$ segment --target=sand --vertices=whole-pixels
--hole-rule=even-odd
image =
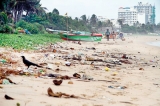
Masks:
[[[79,73],[81,76],[85,73],[94,79],[93,81],[79,81],[76,79],[70,79],[74,84],[68,84],[68,80],[63,80],[63,82],[60,86],[56,86],[52,83],[53,79],[47,77],[43,77],[12,75],[8,76],[11,80],[18,84],[16,85],[12,84],[6,85],[0,85],[4,88],[0,90],[0,106],[16,106],[17,103],[20,103],[20,106],[160,106],[160,47],[152,46],[146,44],[149,42],[160,41],[160,37],[156,36],[126,36],[124,42],[117,38],[114,42],[111,38],[109,42],[105,39],[98,43],[96,42],[81,42],[81,45],[72,42],[68,42],[58,43],[64,48],[56,48],[57,51],[60,50],[64,52],[68,52],[70,54],[76,54],[80,53],[95,58],[99,58],[107,60],[114,60],[117,58],[111,58],[111,53],[117,56],[121,57],[122,53],[133,59],[127,59],[133,63],[131,64],[127,64],[117,65],[109,69],[109,71],[105,71],[106,66],[100,66],[103,62],[94,62],[95,65],[99,65],[98,68],[94,68],[90,65],[83,65],[78,62],[80,61],[75,61],[74,64],[69,67],[65,65],[66,60],[57,57],[65,54],[49,52],[44,53],[40,52],[35,52],[31,51],[25,52],[17,52],[11,49],[6,50],[2,48],[1,49],[0,53],[6,53],[6,55],[12,56],[12,59],[19,62],[8,67],[15,69],[23,70],[27,68],[22,62],[21,55],[23,55],[29,60],[38,64],[45,62],[46,63],[50,64],[51,70],[45,69],[48,73],[66,75],[71,76],[75,73]],[[65,97],[57,98],[48,96],[47,91],[49,87],[55,92],[62,92],[82,97],[87,99],[63,98]],[[6,94],[14,98],[14,100],[7,100],[3,97]],[[53,64],[59,62],[63,63],[59,67],[60,71],[56,72],[57,65]],[[102,57],[92,56],[92,54],[98,54],[106,57]],[[49,54],[50,56],[44,60],[44,54]],[[40,68],[34,69],[34,67],[30,67],[30,70],[40,70]],[[87,49],[86,48],[91,48],[93,47],[97,50]],[[91,62],[87,60],[86,64],[90,64]],[[102,54],[103,50],[108,55]],[[81,63],[85,62],[83,57]],[[57,58],[52,58],[54,54]],[[145,70],[139,70],[139,68],[143,68]],[[70,50],[70,48],[74,48],[74,50]],[[123,89],[119,87],[127,87]],[[109,86],[113,87],[115,88],[110,88]],[[67,61],[74,62],[69,60]],[[112,75],[115,74],[115,76]]]

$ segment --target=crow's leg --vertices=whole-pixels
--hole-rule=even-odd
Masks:
[[[29,65],[27,69],[28,71],[29,69]]]

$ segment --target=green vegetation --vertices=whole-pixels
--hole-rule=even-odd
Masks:
[[[46,33],[45,29],[44,29],[43,25],[40,24],[35,22],[31,23],[29,23],[23,20],[20,20],[20,21],[16,23],[16,28],[20,28],[29,30],[32,34],[42,34]]]
[[[4,12],[0,12],[0,33],[13,33],[13,31],[12,27],[8,25],[8,23],[10,19],[11,18],[8,18],[6,13]]]
[[[141,24],[137,21],[133,26],[129,26],[128,24],[123,24],[123,21],[125,20],[119,19],[118,21],[121,26],[121,31],[126,33],[141,34],[156,33],[160,33],[160,24],[154,25],[149,23],[149,22],[146,24]]]
[[[36,49],[34,48],[42,44],[43,45],[49,43],[47,44],[51,43],[60,42],[62,41],[59,37],[58,35],[48,34],[37,34],[33,35],[13,34],[0,34],[0,47],[12,47],[13,49],[22,50],[29,50],[33,49],[31,50]]]
[[[87,18],[85,14],[83,15],[79,18],[77,17],[74,19],[67,15],[67,13],[62,16],[58,10],[59,9],[54,8],[52,12],[46,13],[47,8],[43,7],[41,7],[40,0],[1,0],[0,5],[0,12],[4,13],[3,14],[3,17],[0,16],[0,22],[1,26],[3,23],[3,27],[0,26],[0,33],[18,33],[17,28],[20,27],[29,31],[33,34],[41,34],[46,33],[45,28],[50,28],[56,30],[70,30],[89,31],[89,32],[98,30],[100,28],[110,26],[111,28],[112,24],[110,21],[106,22],[102,22],[98,20],[97,16],[94,14],[89,18]],[[25,12],[27,14],[22,14]]]

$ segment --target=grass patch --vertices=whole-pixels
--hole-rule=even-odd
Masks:
[[[37,34],[33,35],[35,34],[31,35],[19,34],[0,34],[0,47],[9,47],[19,50],[34,50],[35,48],[36,47],[40,45],[45,45],[51,43],[62,42],[61,38],[57,35],[53,34]]]

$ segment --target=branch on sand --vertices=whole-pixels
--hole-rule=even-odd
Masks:
[[[92,100],[90,99],[89,99],[77,96],[64,93],[60,92],[56,92],[54,93],[50,87],[49,87],[47,91],[49,96],[61,98],[61,97],[70,98],[83,99],[88,100]]]

